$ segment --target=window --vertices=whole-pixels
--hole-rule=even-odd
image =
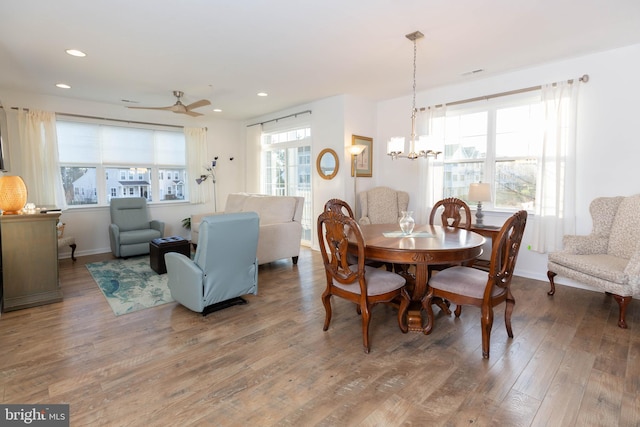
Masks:
[[[444,145],[442,165],[443,177],[443,197],[459,197],[471,204],[467,199],[469,185],[474,182],[490,182],[493,192],[491,206],[496,209],[509,211],[522,209],[533,210],[535,205],[538,160],[543,135],[542,104],[538,96],[530,94],[499,98],[476,105],[465,105],[447,110],[446,117],[435,120],[433,128],[440,132]]]
[[[99,123],[71,121],[58,119],[57,124],[59,155],[64,189],[69,206],[98,205],[109,204],[112,197],[145,197],[149,202],[183,200],[187,199],[186,157],[184,132],[109,125]]]
[[[310,243],[312,238],[311,185],[311,128],[305,125],[298,128],[285,130],[276,130],[262,134],[262,192],[266,194],[276,195],[303,196],[305,201],[301,223],[303,230],[302,240]]]

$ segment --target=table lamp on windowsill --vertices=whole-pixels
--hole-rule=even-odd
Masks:
[[[487,202],[491,201],[491,189],[489,183],[483,183],[474,183],[470,184],[468,196],[468,200],[472,202],[477,202],[476,219],[476,227],[484,227],[483,220],[484,215],[482,211],[482,202]]]

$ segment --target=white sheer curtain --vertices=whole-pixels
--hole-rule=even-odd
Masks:
[[[544,253],[561,249],[563,235],[575,233],[576,122],[579,84],[576,78],[573,84],[566,82],[544,85],[542,89],[541,99],[544,107],[544,132],[542,152],[538,164],[538,175],[535,216],[534,218],[531,249],[537,252]]]
[[[246,132],[247,162],[246,175],[245,179],[247,184],[246,191],[255,193],[264,192],[261,183],[262,179],[261,164],[262,151],[261,140],[263,129],[263,125],[258,125],[248,126]]]
[[[418,175],[419,183],[417,194],[417,199],[414,205],[418,208],[415,217],[417,223],[422,224],[428,223],[428,218],[430,214],[431,208],[438,200],[442,199],[443,191],[443,158],[444,154],[440,154],[437,159],[432,158],[422,159],[416,159],[419,163]],[[444,141],[445,135],[444,118],[446,114],[446,106],[437,107],[433,106],[427,108],[418,115],[418,128],[421,136],[426,136],[428,140],[428,149],[444,152]]]
[[[214,185],[207,180],[200,185],[196,184],[195,179],[207,173],[205,168],[208,166],[206,143],[207,133],[206,128],[189,128],[185,127],[184,130],[186,149],[187,163],[187,175],[189,178],[190,200],[192,203],[199,204],[213,200],[215,188],[209,188]]]
[[[55,113],[33,110],[27,111],[20,109],[18,113],[19,133],[23,152],[22,159],[22,177],[27,187],[28,193],[28,202],[34,203],[38,206],[52,205],[64,210],[67,206],[62,180],[59,162],[56,128],[56,120]]]

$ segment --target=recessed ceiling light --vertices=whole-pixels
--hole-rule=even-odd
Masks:
[[[265,92],[260,92],[256,94],[258,95],[256,96],[265,97],[269,95]]]
[[[76,49],[68,49],[67,48],[66,53],[72,56],[79,57],[86,57],[86,53]]]
[[[222,112],[222,109],[216,108],[212,110],[215,112]]]
[[[70,85],[63,83],[58,83],[57,82],[56,87],[64,89],[70,89],[71,87]]]

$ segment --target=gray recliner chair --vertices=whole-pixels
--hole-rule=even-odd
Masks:
[[[213,311],[233,305],[247,303],[241,296],[249,294],[257,294],[258,262],[256,257],[259,232],[259,218],[256,212],[241,212],[204,217],[200,225],[196,252],[193,260],[186,256],[175,252],[165,253],[165,260],[168,276],[168,284],[172,297],[178,302],[191,310],[205,315]]]
[[[147,205],[146,199],[142,197],[134,197],[130,198],[111,198],[110,207],[111,223],[109,227],[110,246],[114,256],[126,258],[132,256],[147,254],[149,253],[149,244],[153,239],[163,237],[165,224],[161,221],[155,220],[150,220]]]

